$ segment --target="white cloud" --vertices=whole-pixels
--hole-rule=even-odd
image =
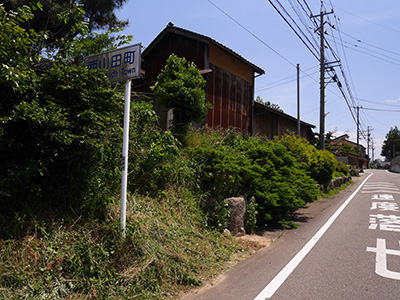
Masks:
[[[396,99],[394,99],[390,100],[392,99],[387,99],[386,102],[389,103],[395,103],[400,102],[400,97]]]

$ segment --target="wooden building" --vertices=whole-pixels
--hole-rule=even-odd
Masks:
[[[298,133],[298,123],[297,119],[285,113],[275,109],[269,107],[261,103],[255,102],[254,105],[254,134],[258,134],[263,135],[272,140],[275,136],[280,137],[290,132]],[[314,135],[313,128],[315,128],[315,125],[300,121],[300,136],[310,141],[314,139]]]
[[[170,22],[167,27],[162,31],[142,53],[142,67],[145,75],[141,87],[153,85],[156,81],[158,75],[164,67],[169,56],[173,54],[195,63],[207,80],[206,95],[213,108],[208,110],[205,123],[210,128],[226,128],[233,127],[252,133],[252,106],[254,94],[255,77],[264,74],[263,70],[245,59],[235,52],[209,37],[180,28],[176,27]]]
[[[297,121],[289,115],[273,110],[254,102],[254,94],[255,78],[265,73],[263,69],[253,64],[232,50],[211,38],[200,34],[177,27],[171,23],[146,47],[142,54],[142,79],[134,81],[134,91],[149,91],[149,87],[155,84],[157,77],[165,66],[167,60],[171,54],[186,58],[187,61],[194,62],[207,81],[206,92],[208,102],[212,104],[212,109],[209,109],[204,124],[211,128],[234,128],[254,134],[261,134],[271,138],[285,134],[287,130],[297,132]],[[168,128],[171,124],[172,112],[158,107],[154,107],[160,117],[160,123],[163,128]],[[312,128],[316,126],[301,121],[301,135],[309,140],[313,138]]]

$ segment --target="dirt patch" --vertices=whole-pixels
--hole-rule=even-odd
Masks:
[[[283,230],[274,230],[264,229],[266,230],[261,230],[254,234],[241,236],[242,237],[238,237],[239,240],[243,240],[251,242],[257,244],[260,248],[267,247],[275,240],[281,236],[283,235]]]

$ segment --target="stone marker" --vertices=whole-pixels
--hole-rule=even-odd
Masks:
[[[235,236],[241,236],[246,234],[244,227],[245,218],[246,210],[246,201],[244,197],[231,197],[233,198],[229,198],[225,199],[231,212],[230,217],[230,221],[228,227],[229,231]]]

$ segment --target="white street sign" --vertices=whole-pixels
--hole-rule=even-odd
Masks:
[[[141,59],[141,44],[134,44],[136,45],[129,46],[95,55],[86,58],[85,65],[89,70],[94,69],[99,69],[104,71],[106,76],[110,79],[110,82],[115,82],[126,81],[125,86],[125,104],[124,113],[123,136],[123,142],[122,157],[123,163],[122,167],[121,190],[121,204],[120,219],[122,236],[125,237],[126,219],[127,184],[128,166],[129,131],[130,111],[131,85],[131,80],[140,77]]]
[[[140,77],[141,57],[141,43],[109,51],[103,53],[90,56],[85,59],[85,66],[90,70],[95,69],[99,69],[104,71],[105,75],[109,78],[110,82],[117,82],[124,81]]]

